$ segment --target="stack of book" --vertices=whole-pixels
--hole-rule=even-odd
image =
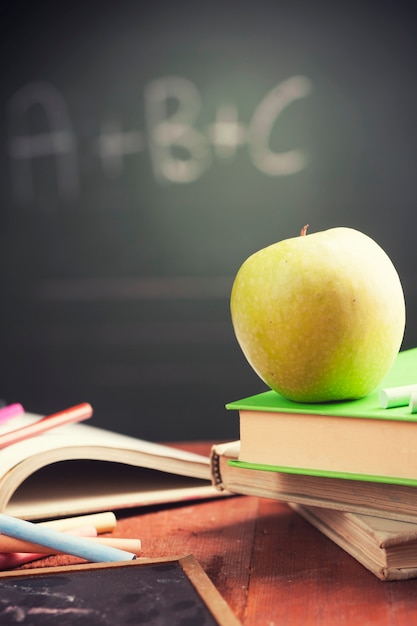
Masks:
[[[381,389],[410,385],[417,383],[417,348],[400,352],[393,367],[376,391],[359,400],[321,404],[299,404],[286,399],[272,390],[228,404],[226,408],[239,411],[240,441],[217,445],[212,448],[211,463],[213,481],[219,491],[267,497],[287,502],[300,514],[382,580],[397,580],[417,577],[417,414],[411,412],[408,405],[382,409],[380,398]]]

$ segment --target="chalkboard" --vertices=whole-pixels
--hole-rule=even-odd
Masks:
[[[192,554],[178,559],[142,559],[134,562],[107,564],[90,564],[32,569],[0,574],[0,623],[4,626],[19,624],[33,626],[56,622],[61,626],[73,626],[78,623],[84,626],[132,626],[146,623],[150,626],[238,626],[239,622]]]
[[[29,411],[47,414],[86,400],[94,406],[94,424],[144,438],[163,440],[237,438],[239,425],[224,409],[225,403],[265,390],[236,343],[230,319],[229,298],[234,275],[248,254],[275,241],[296,235],[307,222],[311,232],[342,225],[357,228],[377,240],[391,257],[401,276],[407,301],[407,324],[404,347],[417,345],[417,279],[415,148],[417,139],[416,20],[413,3],[366,0],[341,4],[324,0],[269,0],[230,2],[161,1],[153,3],[95,1],[64,6],[48,1],[40,3],[20,2],[10,7],[0,24],[0,304],[1,399],[22,402]]]

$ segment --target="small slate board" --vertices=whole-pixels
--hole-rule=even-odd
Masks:
[[[115,626],[134,625],[163,626],[239,626],[239,622],[193,555],[178,558],[142,559],[127,562],[83,564],[68,566],[39,568],[0,573],[0,622],[2,626],[19,624],[34,626],[52,623],[62,626]]]

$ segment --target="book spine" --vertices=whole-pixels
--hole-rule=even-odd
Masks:
[[[417,578],[417,568],[393,568],[385,567],[377,574],[376,574],[379,579],[383,581],[394,581],[407,580]]]
[[[210,458],[210,463],[212,482],[213,486],[219,491],[223,491],[224,489],[221,473],[220,464],[220,455],[217,451],[216,446],[213,446],[211,451]]]

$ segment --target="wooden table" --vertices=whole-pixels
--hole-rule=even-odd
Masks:
[[[417,580],[394,582],[382,582],[283,503],[254,497],[238,496],[235,497],[119,512],[115,536],[141,537],[143,549],[142,556],[147,557],[194,555],[244,626],[271,626],[355,626],[371,624],[375,626],[409,626],[417,621]],[[72,557],[60,556],[39,560],[35,566],[77,562]],[[209,453],[209,443],[194,443],[182,446],[197,452]]]

